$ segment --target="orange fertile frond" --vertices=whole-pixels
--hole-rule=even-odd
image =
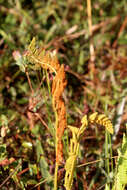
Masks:
[[[58,164],[59,165],[61,164],[63,157],[63,150],[62,137],[64,133],[64,130],[66,126],[66,110],[64,102],[62,96],[64,89],[67,83],[66,79],[65,78],[64,65],[61,65],[56,75],[53,80],[52,88],[52,92],[53,100],[52,98],[53,104],[53,108],[57,115],[57,120],[58,120],[56,128],[56,135],[58,142],[57,150],[56,155],[56,161]]]
[[[58,102],[58,101],[60,97],[61,95],[62,97],[62,94],[67,83],[66,79],[65,78],[64,64],[63,66],[62,64],[58,71],[56,76],[55,77],[53,81],[52,87],[52,91],[53,99],[54,103]]]
[[[31,66],[35,69],[42,68],[47,70],[48,69],[50,73],[55,73],[55,77],[53,78],[52,89],[52,94],[53,98],[52,99],[52,103],[56,118],[56,124],[55,128],[56,132],[56,162],[60,165],[63,159],[63,150],[62,137],[64,133],[64,130],[66,126],[66,110],[63,98],[62,97],[63,92],[65,87],[67,83],[65,76],[64,65],[60,65],[56,55],[56,53],[54,50],[53,52],[45,51],[45,49],[41,47],[39,48],[36,47],[36,41],[34,37],[28,48],[28,51],[26,56],[31,63],[34,64]]]
[[[58,122],[57,131],[57,135],[58,139],[62,139],[63,133],[64,133],[64,129],[65,129],[67,124],[66,123],[66,110],[64,102],[61,98],[59,101],[59,108],[57,112],[58,114]]]

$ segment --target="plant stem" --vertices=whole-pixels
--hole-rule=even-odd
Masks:
[[[57,190],[57,179],[58,167],[58,163],[56,161],[55,170],[54,183],[54,190]]]
[[[58,149],[57,151],[58,147],[58,143],[57,134],[58,122],[58,118],[57,111],[55,109],[54,100],[53,103],[53,107],[55,111],[55,120],[56,118],[55,127],[55,142],[56,140],[55,144],[56,156],[55,170],[54,179],[54,190],[57,190],[57,178],[58,168],[57,155]]]
[[[87,0],[87,8],[88,22],[89,32],[90,38],[92,35],[92,15],[91,4],[91,0]],[[92,37],[90,40],[90,61],[93,62],[95,61],[95,55],[93,42]]]

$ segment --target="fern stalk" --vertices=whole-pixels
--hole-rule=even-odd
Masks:
[[[58,169],[58,165],[57,161],[55,165],[55,169],[54,182],[54,190],[57,190],[57,185],[58,187],[57,182],[57,177]]]
[[[58,169],[58,165],[59,167],[57,160],[55,164],[55,168],[54,181],[54,190],[57,190],[57,185],[58,187],[57,183],[57,179]],[[55,147],[56,157],[58,153],[58,143],[57,134],[57,130],[55,130]],[[58,123],[58,116],[56,110],[55,113],[55,118],[56,120],[55,125],[55,129],[57,129]],[[54,106],[54,105],[53,104],[53,106]]]

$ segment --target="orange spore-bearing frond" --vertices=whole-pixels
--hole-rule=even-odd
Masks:
[[[62,99],[62,95],[67,83],[65,76],[64,65],[60,65],[56,55],[56,53],[54,50],[53,52],[45,51],[45,49],[41,47],[40,48],[36,48],[36,41],[34,37],[28,48],[27,57],[29,61],[34,65],[31,66],[35,69],[39,69],[41,67],[44,69],[49,70],[50,73],[55,73],[55,77],[53,78],[52,89],[52,103],[53,107],[56,117],[56,127],[55,125],[56,133],[56,140],[57,144],[56,157],[56,162],[57,162],[59,166],[60,164],[63,160],[63,150],[62,137],[64,133],[64,130],[66,126],[66,110],[63,98]]]
[[[54,108],[57,109],[58,104],[59,100],[61,97],[67,83],[66,79],[65,78],[64,65],[61,65],[61,66],[58,71],[53,81],[52,88],[53,102]]]
[[[43,57],[43,62],[42,67],[46,69],[49,69],[51,73],[55,71],[54,70],[57,72],[58,71],[60,67],[59,62],[55,53],[47,52],[46,51]]]
[[[60,138],[57,143],[57,149],[56,160],[56,164],[57,162],[59,166],[60,165],[62,164],[64,159],[63,158],[63,144]]]
[[[64,101],[62,95],[65,87],[67,83],[66,79],[65,78],[64,66],[62,65],[61,65],[53,81],[52,87],[53,103],[53,108],[56,113],[57,113],[57,119],[56,134],[57,139],[58,143],[56,155],[56,161],[58,164],[59,165],[62,163],[63,159],[63,150],[62,137],[64,133],[64,130],[66,126],[66,110]]]
[[[64,131],[64,130],[66,126],[66,110],[64,102],[62,99],[63,98],[60,99],[58,105],[59,103],[58,107],[59,105],[59,109],[57,110],[58,116],[58,121],[57,132],[56,135],[57,133],[57,137],[58,139],[62,139],[62,138]]]
[[[63,136],[66,125],[66,110],[63,98],[62,99],[62,95],[67,83],[65,76],[64,65],[62,65],[60,66],[57,58],[56,55],[47,53],[48,54],[45,53],[44,57],[43,55],[43,63],[47,63],[44,66],[42,65],[43,68],[48,69],[52,74],[53,70],[52,68],[54,68],[56,72],[55,74],[56,74],[54,78],[53,77],[52,90],[52,102],[54,111],[57,115],[57,126],[55,126],[56,128],[57,147],[56,156],[56,161],[58,164],[59,166],[63,161],[63,149],[62,136]],[[47,67],[50,65],[52,67]]]
[[[61,65],[53,81],[52,90],[53,96],[54,94],[55,93],[57,93],[59,98],[60,95],[61,96],[67,83],[66,80],[65,76],[64,65]],[[58,94],[58,89],[59,87],[59,92]],[[57,91],[57,92],[54,92],[56,91]]]
[[[56,54],[53,52],[54,53],[45,52],[43,55],[43,59],[42,59],[41,55],[40,57],[43,61],[42,62],[46,64],[41,64],[41,66],[45,69],[50,69],[48,70],[52,73],[54,70],[52,69],[55,69],[56,72],[54,73],[56,74],[54,78],[53,77],[52,90],[52,102],[54,111],[57,115],[57,123],[56,130],[57,146],[56,157],[56,161],[58,164],[59,166],[63,161],[63,151],[62,136],[63,136],[66,125],[66,110],[64,101],[62,95],[67,83],[65,75],[64,66],[65,65],[60,65],[57,58]],[[50,64],[50,68],[49,66]]]

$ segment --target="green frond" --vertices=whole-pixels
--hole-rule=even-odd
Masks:
[[[58,67],[56,55],[56,53],[54,50],[53,52],[45,51],[45,49],[41,47],[39,48],[36,47],[36,41],[35,37],[34,37],[31,42],[29,46],[28,47],[28,52],[26,56],[29,62],[33,63],[32,68],[36,70],[41,68],[45,69],[49,69],[52,72],[56,73],[56,68]]]
[[[71,131],[72,132],[72,136],[73,140],[76,139],[77,141],[77,135],[79,131],[79,128],[69,125],[68,126],[68,127]]]
[[[69,125],[68,124],[68,128],[71,130],[72,134],[75,133],[73,134],[77,134],[79,130],[79,128]]]
[[[105,190],[110,190],[110,188],[108,184],[105,185]]]
[[[67,190],[71,190],[71,189],[73,182],[73,174],[75,169],[77,158],[77,156],[76,155],[72,155],[71,157],[70,155],[66,162],[65,167],[66,172],[65,177],[65,181],[64,185],[66,189]]]
[[[67,127],[71,130],[72,134],[72,137],[70,141],[70,147],[69,156],[67,160],[66,159],[65,169],[66,171],[65,176],[65,180],[64,185],[66,189],[67,190],[71,190],[71,189],[73,182],[73,177],[76,165],[77,159],[79,148],[79,140],[78,136],[79,132],[80,129],[73,126],[68,125],[70,126]]]
[[[36,50],[36,38],[34,36],[33,38],[29,46],[28,45],[28,50],[29,50],[33,52]]]
[[[118,152],[119,157],[118,162],[118,172],[117,177],[120,182],[122,185],[126,185],[127,183],[127,135],[126,137],[124,133],[123,135],[123,139],[121,151]]]

